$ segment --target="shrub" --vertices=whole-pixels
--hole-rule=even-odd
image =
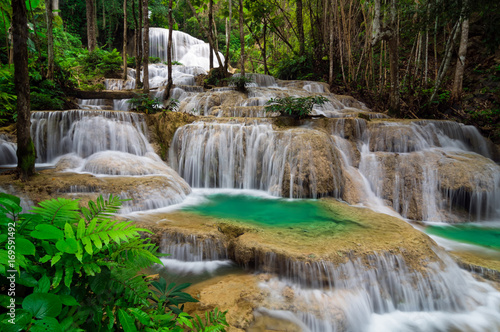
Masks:
[[[161,104],[159,100],[155,98],[151,98],[148,94],[138,94],[138,96],[133,98],[128,101],[132,106],[132,108],[139,112],[142,112],[148,114],[153,114],[157,112],[161,107]]]
[[[328,101],[328,99],[322,96],[307,97],[303,97],[299,98],[290,96],[290,97],[271,99],[266,103],[265,110],[267,112],[276,112],[280,113],[280,116],[287,116],[299,119],[307,117],[312,111],[314,105],[321,105]]]
[[[60,198],[43,201],[28,214],[22,212],[19,198],[5,194],[0,194],[0,243],[7,249],[0,249],[0,278],[5,286],[15,277],[15,294],[9,291],[8,296],[3,295],[0,304],[9,311],[0,315],[0,330],[5,331],[140,331],[179,331],[198,322],[182,312],[182,303],[197,301],[184,291],[187,285],[167,285],[164,279],[157,282],[148,281],[142,271],[155,263],[161,264],[157,252],[157,246],[147,240],[142,239],[139,232],[151,233],[151,231],[139,228],[130,222],[117,222],[111,217],[120,207],[122,200],[112,195],[105,201],[101,195],[95,203],[90,201],[87,208],[78,208],[78,201]],[[206,316],[216,317],[215,321],[207,320],[199,331],[209,329],[222,331],[226,325],[225,314],[216,310]],[[9,316],[10,307],[15,307],[15,319]],[[11,299],[16,301],[13,305]]]
[[[246,92],[246,86],[248,83],[252,83],[253,81],[252,79],[246,76],[238,75],[234,75],[231,77],[226,79],[226,82],[227,80],[229,86],[233,86],[237,89],[235,90],[242,92]]]

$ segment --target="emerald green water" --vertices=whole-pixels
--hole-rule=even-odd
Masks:
[[[427,226],[426,231],[431,234],[454,240],[487,247],[491,249],[500,250],[500,229],[477,226],[466,224],[468,225],[440,226]]]
[[[193,212],[208,216],[244,221],[271,226],[290,226],[308,223],[334,223],[347,222],[335,217],[332,213],[327,210],[318,202],[309,200],[294,200],[274,199],[255,197],[243,195],[214,194],[207,196],[208,201],[199,205],[185,208],[185,211]]]

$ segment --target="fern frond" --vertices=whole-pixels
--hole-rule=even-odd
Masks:
[[[111,253],[111,257],[114,261],[118,261],[125,264],[131,265],[135,265],[137,269],[141,269],[149,267],[154,263],[158,264],[162,264],[161,260],[157,257],[156,253],[158,248],[156,244],[148,242],[141,238],[131,239],[128,243],[122,243],[117,250]]]
[[[60,227],[64,226],[65,222],[74,223],[79,220],[79,213],[78,200],[70,200],[63,198],[57,198],[45,201],[39,202],[40,207],[35,207],[30,211],[43,217],[43,221]]]
[[[97,198],[95,204],[93,201],[89,201],[88,208],[82,207],[81,211],[86,221],[89,222],[94,219],[99,220],[103,219],[107,219],[117,213],[119,209],[124,201],[128,201],[128,199],[122,199],[118,196],[114,196],[110,193],[109,199],[105,200],[102,195]]]
[[[147,299],[150,292],[149,288],[150,282],[146,281],[142,276],[137,274],[137,270],[132,268],[124,268],[117,271],[112,271],[111,276],[111,281],[110,286],[115,292],[128,301],[130,301],[137,304],[150,305]]]

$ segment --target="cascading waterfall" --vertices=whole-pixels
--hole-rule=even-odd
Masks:
[[[172,55],[173,61],[177,61],[188,67],[201,67],[208,71],[210,67],[209,60],[209,45],[201,40],[200,40],[180,31],[172,31]],[[167,57],[168,29],[156,28],[150,28],[149,33],[149,37],[150,41],[149,46],[150,50],[149,52],[151,57],[158,57],[163,61],[167,61]],[[219,67],[214,51],[214,67]],[[219,52],[220,59],[224,62],[224,56]]]
[[[199,122],[180,128],[175,134],[170,152],[170,161],[173,167],[191,186],[201,188],[228,188],[265,190],[274,195],[294,198],[311,197],[315,198],[329,194],[338,198],[341,192],[341,169],[334,166],[339,164],[338,157],[331,147],[316,147],[327,162],[327,169],[315,164],[313,155],[309,153],[313,148],[312,142],[308,138],[316,139],[314,131],[304,129],[275,132],[269,123],[254,123],[247,125],[236,123],[207,123]],[[326,181],[320,189],[318,183],[318,178]]]
[[[31,131],[38,157],[37,162],[52,162],[55,158],[68,153],[75,153],[81,157],[85,158],[97,152],[110,150],[126,152],[137,155],[142,155],[152,151],[146,135],[146,125],[142,115],[135,113],[91,111],[77,110],[75,111],[47,112],[33,112]]]
[[[301,323],[305,330],[314,331],[444,331],[456,330],[493,331],[500,329],[500,297],[498,292],[487,284],[478,282],[468,273],[459,269],[451,259],[443,254],[444,267],[437,263],[429,263],[424,272],[411,272],[403,258],[399,255],[379,254],[375,253],[366,258],[367,262],[354,258],[343,264],[338,265],[325,261],[303,263],[276,259],[276,255],[270,254],[258,263],[264,271],[270,267],[277,268],[281,277],[262,282],[261,286],[270,293],[276,308],[292,308],[285,311],[264,310],[269,316],[280,314],[283,318]]]
[[[16,153],[17,145],[9,140],[9,138],[3,135],[0,135],[0,165],[16,164],[17,162],[17,158]]]
[[[365,128],[360,141],[360,161],[359,170],[369,181],[376,195],[391,202],[394,209],[405,217],[422,220],[437,221],[453,221],[461,217],[456,215],[456,208],[464,209],[468,220],[489,220],[500,216],[499,209],[494,202],[498,201],[500,193],[499,175],[500,167],[488,158],[491,154],[486,141],[478,134],[477,130],[448,121],[420,121],[408,123],[377,123]]]

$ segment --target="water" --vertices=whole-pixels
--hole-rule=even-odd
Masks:
[[[430,234],[461,242],[473,244],[500,251],[500,228],[490,227],[486,225],[462,224],[456,225],[431,225],[426,227],[425,231]]]
[[[332,223],[349,222],[347,221],[337,220],[317,202],[308,200],[296,200],[272,199],[252,196],[240,195],[214,194],[207,197],[206,201],[200,205],[188,207],[183,210],[193,212],[208,216],[213,216],[235,220],[249,221],[256,224],[272,226],[290,226],[298,224],[307,224],[321,222]]]

